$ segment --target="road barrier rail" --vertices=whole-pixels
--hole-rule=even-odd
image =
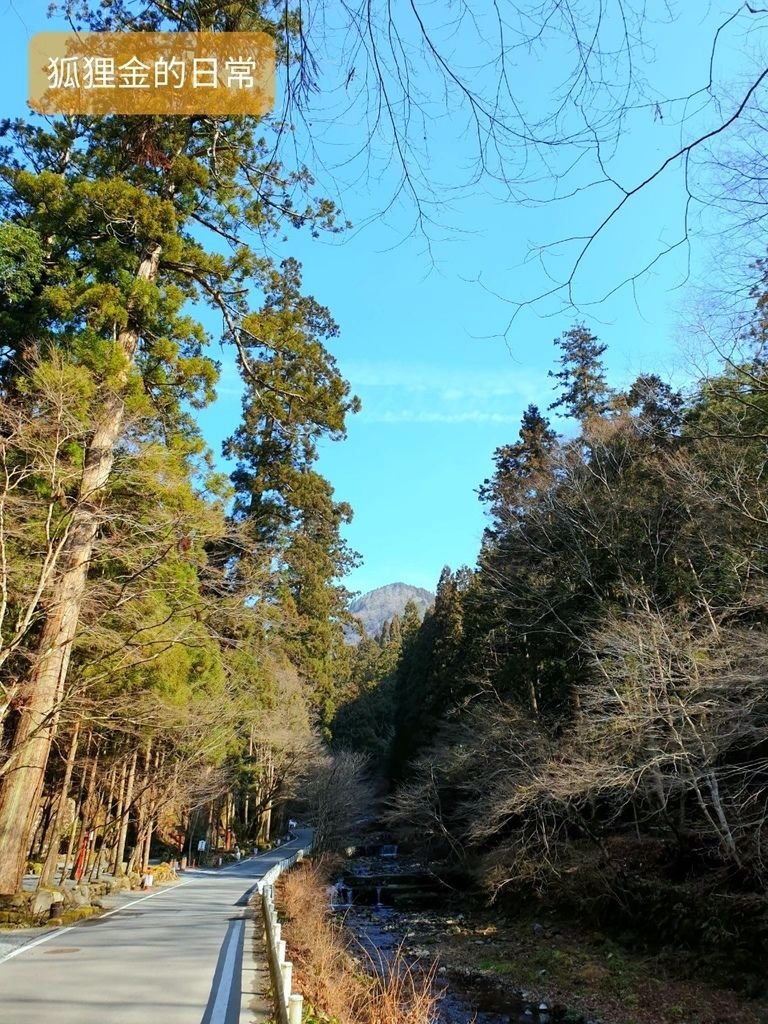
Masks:
[[[266,946],[275,1005],[277,1024],[301,1024],[303,1012],[303,996],[292,992],[292,976],[293,966],[291,961],[286,960],[286,944],[281,935],[281,928],[275,907],[273,887],[276,880],[282,872],[288,870],[301,860],[308,851],[300,849],[291,856],[274,865],[261,879],[258,887],[261,894],[265,944]]]

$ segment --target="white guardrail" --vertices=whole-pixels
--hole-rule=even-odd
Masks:
[[[258,888],[262,898],[262,905],[265,941],[273,989],[277,1024],[301,1024],[303,1012],[303,996],[292,992],[292,962],[286,960],[286,943],[281,937],[281,925],[278,921],[273,896],[273,885],[280,874],[300,861],[308,850],[300,849],[291,856],[273,866],[258,883]]]

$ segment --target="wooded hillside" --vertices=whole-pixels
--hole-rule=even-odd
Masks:
[[[495,452],[495,473],[478,488],[489,520],[476,569],[443,570],[433,610],[407,630],[378,641],[384,670],[378,683],[366,662],[362,694],[338,713],[346,735],[386,760],[395,788],[389,820],[402,839],[473,877],[493,900],[517,899],[532,891],[652,936],[717,948],[736,974],[765,944],[768,706],[765,465],[768,411],[765,305],[766,267],[756,267],[755,315],[741,330],[737,357],[684,394],[653,374],[641,376],[623,391],[611,387],[602,363],[605,346],[582,324],[560,337],[553,409],[563,410],[577,427],[561,434],[534,404],[525,411],[518,437]],[[391,709],[391,730],[386,755],[363,723],[377,719],[370,708]]]

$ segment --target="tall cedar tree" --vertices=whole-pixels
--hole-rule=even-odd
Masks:
[[[603,414],[609,407],[611,393],[606,383],[604,366],[601,358],[607,348],[583,325],[575,325],[554,342],[562,350],[559,359],[561,370],[548,372],[558,383],[561,392],[558,398],[550,405],[549,409],[562,409],[567,415],[583,422],[591,416]]]
[[[486,479],[478,490],[479,499],[486,505],[493,522],[490,530],[493,535],[515,517],[523,514],[525,505],[533,500],[541,488],[548,486],[552,479],[552,454],[558,438],[536,405],[530,404],[524,412],[519,433],[519,440],[512,444],[499,447],[494,454],[495,471],[493,477]]]
[[[404,632],[403,652],[396,676],[395,730],[391,754],[391,774],[396,780],[406,774],[408,763],[433,739],[436,726],[455,710],[466,693],[467,674],[463,671],[464,595],[471,581],[471,573],[465,567],[454,572],[445,566],[439,579],[433,608],[427,611],[419,628],[414,634]]]
[[[264,245],[248,245],[249,236],[265,242],[288,225],[335,229],[337,212],[330,201],[308,199],[301,209],[295,199],[313,187],[307,170],[288,172],[277,162],[268,124],[251,117],[61,117],[41,125],[18,122],[2,125],[7,142],[0,153],[0,212],[16,231],[15,243],[33,256],[29,277],[18,269],[25,261],[11,258],[4,271],[16,289],[16,302],[3,301],[4,350],[3,377],[8,394],[25,363],[55,351],[90,373],[94,382],[90,434],[81,454],[82,473],[71,503],[67,539],[60,553],[34,660],[23,680],[0,798],[0,895],[18,889],[43,782],[54,726],[84,599],[88,568],[102,519],[100,505],[128,414],[154,418],[160,437],[189,426],[185,406],[200,406],[211,398],[218,370],[206,353],[207,334],[187,311],[189,302],[205,302],[221,315],[223,337],[235,347],[243,374],[276,434],[282,429],[287,394],[305,422],[318,421],[315,436],[342,434],[344,414],[351,406],[346,385],[315,340],[313,307],[271,301],[284,275],[292,295],[298,285],[294,267],[276,268]],[[145,0],[118,0],[108,6],[76,2],[67,7],[76,27],[98,31],[126,30],[267,31],[278,37],[283,15],[268,4],[222,3],[174,7]],[[290,420],[284,427],[292,444],[305,442]],[[253,303],[259,292],[268,297],[261,310]]]

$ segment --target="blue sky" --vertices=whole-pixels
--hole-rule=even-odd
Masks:
[[[532,400],[545,407],[553,398],[547,372],[554,364],[553,339],[578,319],[585,319],[609,346],[607,360],[613,384],[629,382],[638,372],[653,369],[682,382],[688,371],[678,348],[678,322],[691,298],[685,280],[690,253],[683,248],[638,284],[578,313],[560,308],[556,300],[523,310],[509,328],[513,307],[507,301],[545,291],[547,278],[539,262],[526,260],[530,242],[579,234],[606,209],[610,189],[589,190],[575,202],[524,209],[492,183],[448,194],[430,252],[419,232],[412,233],[413,207],[403,198],[382,217],[373,216],[390,198],[396,173],[385,153],[376,153],[363,175],[350,164],[333,175],[347,216],[361,227],[343,238],[313,239],[295,236],[282,248],[303,262],[306,287],[331,310],[342,330],[332,349],[364,408],[351,422],[347,441],[322,448],[321,468],[356,513],[346,537],[365,560],[347,581],[352,590],[365,590],[398,580],[433,589],[442,565],[474,564],[485,520],[474,491],[491,470],[493,449],[515,437],[523,408]],[[680,174],[674,169],[635,203],[599,242],[578,281],[580,300],[600,297],[661,243],[673,241],[681,223]],[[656,51],[646,53],[648,78],[660,95],[676,95],[707,79],[709,53],[706,45],[720,12],[737,6],[715,1],[676,25],[650,26]],[[26,38],[45,27],[47,1],[0,2],[3,19],[3,63],[0,69],[4,114],[24,114]],[[628,122],[613,163],[630,181],[639,180],[673,144],[679,129],[646,113]],[[428,160],[436,178],[471,165],[471,150],[459,123],[444,117],[436,123]],[[202,414],[203,430],[214,451],[238,423],[238,386],[233,364],[225,357],[219,402]],[[330,153],[342,159],[358,139],[353,117],[333,119],[333,103],[346,70],[342,66],[325,76],[330,96],[318,100]],[[522,103],[534,108],[543,102],[549,69],[562,55],[554,51],[525,70]],[[723,49],[721,75],[740,65],[744,38],[734,36]],[[694,280],[713,268],[703,247],[692,251]],[[553,253],[550,270],[564,266]],[[420,83],[426,95],[434,83]]]

